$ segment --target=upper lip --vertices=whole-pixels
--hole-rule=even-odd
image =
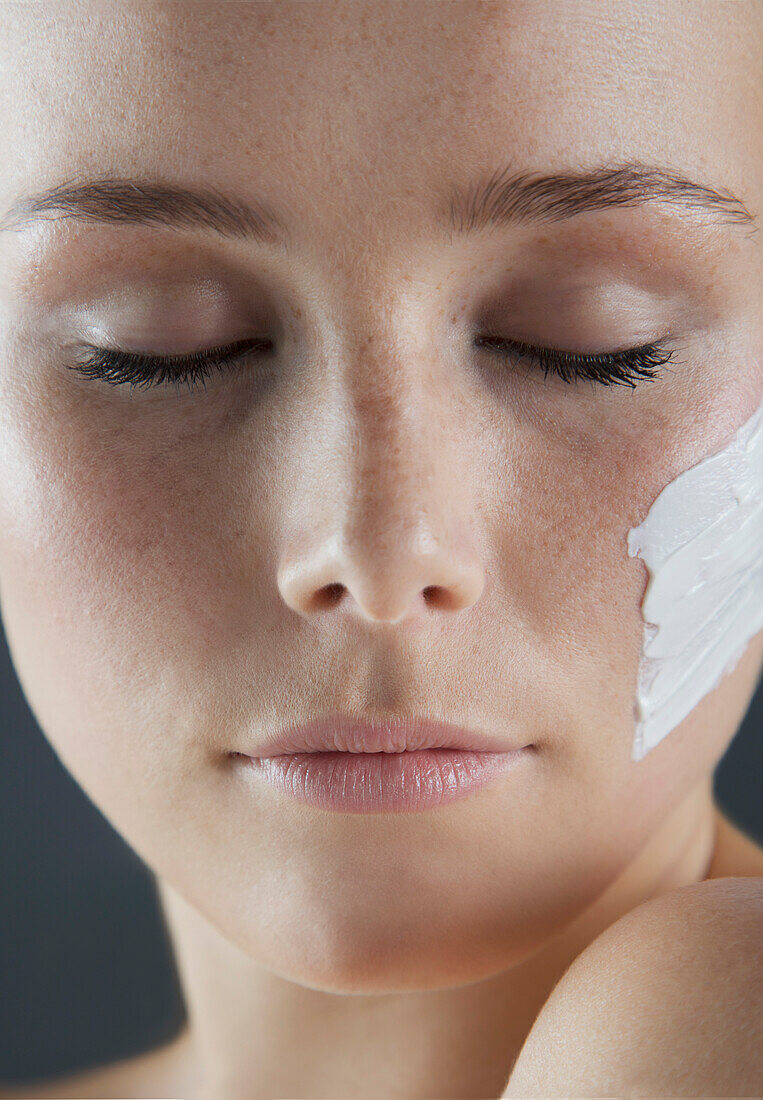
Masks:
[[[451,724],[414,716],[392,716],[372,720],[362,719],[346,714],[334,714],[320,717],[303,724],[287,726],[280,730],[254,753],[247,755],[266,756],[304,752],[339,751],[359,753],[395,753],[425,749],[441,748],[493,752],[507,752],[524,746],[501,744],[488,734]]]

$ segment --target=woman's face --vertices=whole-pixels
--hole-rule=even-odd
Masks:
[[[760,245],[743,216],[703,193],[664,187],[668,200],[582,206],[583,188],[533,192],[504,224],[450,222],[454,190],[468,196],[497,173],[560,177],[633,162],[733,192],[754,214],[763,203],[757,132],[761,132],[760,9],[751,3],[534,3],[8,4],[3,7],[1,214],[19,201],[21,214],[0,237],[0,597],[11,654],[31,707],[60,760],[139,855],[250,956],[291,979],[335,990],[479,980],[531,954],[607,888],[670,813],[708,778],[743,716],[761,666],[763,635],[754,639],[736,670],[639,763],[631,760],[646,567],[627,553],[626,537],[669,480],[726,442],[761,403]],[[253,780],[232,752],[258,753],[279,726],[342,711],[368,715],[423,714],[491,733],[499,747],[536,746],[511,773],[468,799],[422,813],[339,814],[302,805]],[[131,200],[129,187],[85,191],[82,208],[22,204],[50,187],[108,177],[214,191],[276,214],[280,239],[191,225],[192,203],[175,203],[183,224],[101,218],[109,195]],[[115,386],[74,369],[91,344],[167,356],[262,337],[270,349],[211,374],[205,388]],[[665,340],[672,360],[634,386],[570,381],[477,344],[484,333],[590,355]]]

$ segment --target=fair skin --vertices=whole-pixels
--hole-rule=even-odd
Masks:
[[[171,1046],[119,1069],[57,1085],[55,1095],[159,1095],[201,1100],[335,1096],[499,1096],[552,988],[603,932],[641,905],[714,877],[763,874],[763,853],[722,821],[712,801],[712,773],[744,716],[762,667],[763,633],[752,639],[737,666],[643,761],[630,760],[645,567],[626,553],[625,538],[669,480],[728,441],[762,398],[761,241],[717,205],[654,201],[447,234],[449,188],[466,190],[501,167],[548,176],[637,161],[731,193],[753,214],[763,208],[763,174],[752,134],[763,124],[758,62],[762,15],[754,3],[563,3],[102,4],[86,1],[3,7],[0,208],[67,180],[126,178],[210,190],[278,209],[290,248],[197,226],[62,216],[61,206],[0,234],[0,603],[15,668],[42,730],[77,782],[156,875],[188,1003],[190,1024]],[[263,743],[265,728],[332,712],[425,714],[535,746],[521,768],[466,800],[425,813],[340,814],[317,810],[247,783],[232,752]],[[117,388],[67,369],[84,343],[171,355],[260,336],[274,351],[210,378],[205,392]],[[676,356],[656,378],[630,387],[567,382],[474,347],[483,331],[586,354],[671,338]]]

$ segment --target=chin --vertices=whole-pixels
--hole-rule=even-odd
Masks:
[[[325,928],[312,934],[304,929],[288,942],[282,942],[263,953],[262,946],[246,952],[266,969],[284,979],[316,991],[343,995],[378,994],[446,989],[487,980],[523,962],[543,946],[543,942],[528,939],[519,943],[504,929],[491,940],[465,930],[435,933],[425,925],[418,928],[402,928],[391,922],[371,929],[367,926],[351,931],[345,923],[340,933],[326,935]]]

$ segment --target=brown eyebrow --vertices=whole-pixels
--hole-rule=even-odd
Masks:
[[[266,243],[280,243],[285,239],[286,230],[270,207],[257,207],[247,202],[226,196],[213,189],[196,189],[137,178],[103,178],[82,181],[70,180],[40,192],[18,198],[0,221],[0,230],[18,230],[27,228],[38,221],[71,218],[88,221],[205,228],[226,236],[247,237]]]
[[[720,223],[754,226],[756,217],[730,191],[697,183],[675,172],[634,162],[618,165],[603,165],[592,169],[544,174],[500,169],[468,188],[454,187],[445,196],[444,219],[451,234],[465,235],[496,227],[569,219],[586,212],[615,207],[634,207],[658,201],[683,211],[699,209]],[[205,228],[226,236],[243,237],[288,249],[290,236],[286,222],[272,206],[231,198],[211,188],[196,189],[149,180],[107,177],[99,179],[67,181],[45,190],[16,199],[0,221],[0,230],[21,230],[43,219],[74,218],[88,221]]]
[[[680,210],[701,210],[719,223],[753,225],[756,217],[730,191],[697,183],[678,173],[634,161],[618,165],[602,165],[591,170],[569,171],[546,174],[500,170],[466,191],[455,189],[451,192],[451,225],[456,232],[467,233],[495,224],[519,224],[535,221],[558,221],[591,211],[615,207],[634,207],[654,202],[663,203]]]

